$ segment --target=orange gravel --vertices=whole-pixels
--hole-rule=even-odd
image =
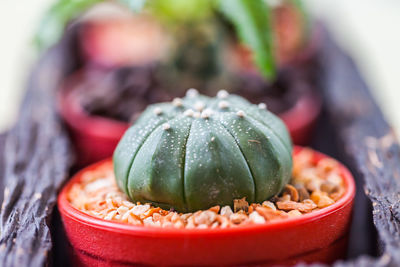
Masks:
[[[317,164],[313,164],[312,157],[313,151],[306,149],[294,156],[294,162],[292,179],[281,194],[261,203],[248,204],[245,199],[234,200],[233,209],[229,206],[216,206],[206,210],[202,210],[192,213],[180,213],[170,210],[164,210],[149,204],[133,203],[118,188],[115,181],[111,163],[95,170],[84,174],[80,183],[74,184],[68,193],[68,199],[74,207],[90,215],[103,219],[138,225],[161,227],[188,228],[218,228],[235,227],[250,224],[261,224],[276,220],[280,220],[309,213],[331,205],[337,201],[343,194],[345,190],[342,178],[337,170],[337,161],[329,158],[320,160]]]

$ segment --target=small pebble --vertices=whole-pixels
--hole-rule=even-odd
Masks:
[[[292,210],[288,212],[288,215],[291,217],[295,217],[300,216],[303,214],[298,210]]]
[[[269,208],[273,210],[276,210],[276,208],[275,204],[269,201],[264,201],[262,204],[263,207]]]
[[[262,224],[266,222],[265,218],[262,216],[256,211],[252,212],[249,216],[250,221],[251,221],[256,224]]]

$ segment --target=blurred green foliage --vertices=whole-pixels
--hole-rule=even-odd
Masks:
[[[143,0],[108,0],[111,2],[121,3],[134,12],[139,12],[144,8],[163,22],[170,26],[185,24],[189,24],[193,25],[199,21],[223,14],[234,27],[241,41],[249,47],[253,52],[253,59],[263,76],[268,79],[273,79],[276,74],[276,67],[273,49],[273,31],[271,25],[271,16],[270,7],[265,0],[153,0],[149,1]],[[48,11],[44,16],[38,31],[35,37],[35,42],[38,48],[42,51],[48,48],[59,40],[63,33],[68,22],[76,18],[90,7],[98,3],[107,0],[58,0]],[[300,0],[293,0],[293,2],[304,15],[306,22],[306,16],[302,4]]]
[[[239,36],[243,43],[249,46],[253,52],[253,58],[263,76],[269,79],[275,78],[275,64],[274,55],[272,49],[273,41],[269,6],[265,4],[263,0],[220,0],[220,9],[234,25]]]

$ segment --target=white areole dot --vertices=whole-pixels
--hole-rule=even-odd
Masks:
[[[200,101],[199,101],[194,104],[194,108],[198,111],[202,111],[203,110],[205,106],[204,102]]]
[[[177,107],[181,107],[183,104],[182,99],[180,98],[174,98],[172,102],[173,105]]]
[[[162,113],[162,109],[160,107],[156,107],[155,109],[154,107],[153,113],[156,115],[160,115]]]
[[[191,109],[187,109],[189,110],[186,110],[183,114],[188,117],[193,117],[194,113],[195,112]]]
[[[236,116],[242,117],[246,116],[245,115],[244,111],[240,110],[236,113],[238,115]]]
[[[267,109],[267,105],[264,103],[259,103],[258,106],[259,109],[265,109],[263,110]]]
[[[214,112],[210,109],[205,109],[201,114],[201,118],[206,119],[210,117],[213,113]]]
[[[217,97],[220,98],[226,98],[230,95],[229,94],[226,90],[220,90],[219,92],[218,90]]]
[[[170,124],[166,123],[163,124],[163,129],[166,130],[170,129],[171,128]]]
[[[221,109],[225,109],[229,107],[229,103],[226,101],[221,101],[218,103],[218,107]]]
[[[187,90],[186,95],[187,96],[191,98],[198,96],[199,94],[198,90],[195,89],[195,88],[191,88]]]

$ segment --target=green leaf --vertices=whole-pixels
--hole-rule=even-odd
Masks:
[[[266,79],[273,79],[276,74],[276,69],[273,51],[273,41],[270,16],[270,8],[265,4],[263,0],[220,0],[220,9],[225,16],[233,23],[242,42],[243,42],[250,47],[253,53],[253,58],[261,73]]]
[[[189,22],[194,22],[198,20],[202,20],[212,14],[213,9],[215,0],[152,0],[148,2],[148,6],[152,13],[157,17],[169,23],[175,24]]]
[[[57,42],[62,35],[66,25],[71,20],[75,18],[80,14],[90,7],[99,2],[102,2],[102,0],[60,0],[54,4],[50,8],[46,13],[43,18],[40,24],[39,29],[35,37],[35,42],[37,46],[40,50],[45,49]]]

